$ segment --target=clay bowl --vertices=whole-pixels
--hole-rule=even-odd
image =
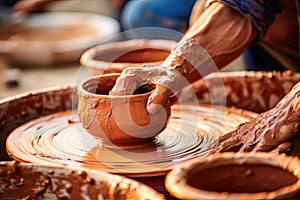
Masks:
[[[160,109],[153,115],[149,115],[146,109],[147,100],[154,87],[153,85],[146,85],[136,90],[135,94],[123,96],[113,96],[109,95],[109,91],[112,89],[119,74],[108,74],[90,78],[78,87],[78,113],[79,119],[83,127],[92,135],[103,140],[107,145],[110,142],[121,145],[133,145],[139,143],[149,142],[167,126],[170,116],[170,106],[169,102]]]
[[[84,51],[98,44],[102,41],[113,35],[118,33],[120,29],[120,25],[118,21],[111,17],[93,13],[75,12],[44,12],[40,13],[30,14],[25,21],[17,25],[0,27],[0,55],[4,57],[7,61],[18,64],[34,66],[78,62],[78,59]]]
[[[193,160],[183,165],[176,168],[169,173],[166,178],[166,188],[172,195],[179,199],[294,199],[300,195],[300,160],[296,157],[290,157],[283,155],[276,155],[265,153],[222,153]]]
[[[129,66],[139,66],[143,64],[152,65],[154,66],[160,64],[168,55],[171,50],[176,44],[176,42],[171,40],[157,40],[139,39],[130,40],[117,42],[113,42],[99,45],[88,50],[84,52],[80,58],[80,62],[83,66],[87,68],[89,72],[92,76],[110,73],[119,73],[125,68]]]
[[[109,174],[105,172],[93,170],[86,170],[69,168],[54,166],[36,165],[12,162],[7,162],[1,161],[0,166],[1,173],[0,180],[0,199],[119,199],[165,199],[164,196],[148,186],[133,180],[121,176]]]

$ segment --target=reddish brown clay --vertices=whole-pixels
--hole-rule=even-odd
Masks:
[[[125,41],[108,43],[99,45],[88,50],[83,53],[80,59],[81,64],[88,69],[92,76],[110,73],[121,73],[124,68],[131,66],[140,66],[143,64],[154,66],[159,65],[169,54],[169,53],[176,43],[175,41],[167,40],[156,40],[137,39]]]
[[[294,199],[300,195],[300,161],[297,157],[293,157],[284,155],[275,155],[267,153],[221,153],[201,158],[195,159],[183,165],[176,168],[169,173],[166,178],[166,188],[172,195],[180,199]]]
[[[300,81],[300,73],[288,70],[283,72],[265,72],[261,71],[257,72],[251,71],[241,71],[231,72],[213,73],[202,79],[195,82],[191,85],[195,92],[198,99],[201,103],[206,103],[210,104],[214,102],[218,99],[218,96],[211,96],[215,94],[219,95],[219,91],[224,91],[225,93],[227,106],[232,106],[260,113],[264,112],[274,107],[292,88],[296,83]],[[184,98],[188,98],[190,95],[184,91],[182,93]]]
[[[157,199],[161,200],[165,199],[164,196],[148,186],[130,179],[116,175],[109,174],[105,172],[85,169],[68,168],[60,166],[50,166],[11,162],[0,162],[1,177],[0,178],[0,199],[87,199],[118,199],[122,200],[129,199]]]
[[[102,139],[105,143],[112,142],[116,144],[134,144],[136,143],[150,141],[167,126],[170,116],[170,104],[168,103],[153,115],[149,115],[146,109],[147,101],[151,91],[155,87],[150,85],[144,87],[137,90],[135,94],[123,96],[116,96],[108,95],[109,91],[112,89],[119,74],[109,74],[89,79],[79,86],[78,93],[78,113],[80,122],[87,131],[94,136]]]

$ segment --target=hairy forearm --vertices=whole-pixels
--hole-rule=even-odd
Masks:
[[[229,7],[219,2],[215,2],[210,5],[188,30],[185,34],[183,40],[189,38],[197,45],[201,46],[208,54],[218,69],[222,68],[232,61],[242,53],[252,42],[256,35],[256,30],[249,19],[243,16],[243,15]],[[165,62],[165,63],[177,68],[190,82],[194,81],[214,71],[206,68],[211,67],[207,64],[207,60],[203,59],[203,52],[194,53],[201,48],[192,48],[188,51],[181,53],[174,51],[169,55]],[[184,45],[184,43],[178,43],[177,49],[180,49],[180,45]],[[192,54],[194,56],[188,56],[188,54]]]

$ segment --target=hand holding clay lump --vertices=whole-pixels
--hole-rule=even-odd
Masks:
[[[177,70],[172,68],[168,66],[144,66],[146,65],[138,67],[130,67],[123,70],[120,76],[117,80],[115,85],[110,92],[110,95],[116,96],[125,95],[129,95],[133,94],[138,88],[148,84],[153,84],[156,86],[154,90],[148,99],[147,105],[147,109],[149,114],[153,114],[161,108],[166,106],[166,104],[171,104],[175,103],[174,98],[169,98],[174,95],[185,85],[187,85],[187,82],[181,74]]]

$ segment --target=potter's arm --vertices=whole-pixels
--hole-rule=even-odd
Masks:
[[[270,14],[265,7],[269,7],[275,5],[274,0],[270,0],[264,5],[255,0],[240,1],[236,0],[221,0],[212,3],[198,18],[185,34],[181,41],[179,42],[161,66],[144,68],[143,67],[127,68],[123,71],[115,86],[112,90],[112,94],[133,94],[128,88],[132,89],[148,82],[152,82],[158,86],[149,99],[147,108],[150,113],[154,113],[160,105],[167,101],[168,97],[190,83],[195,81],[212,72],[223,67],[241,54],[252,42],[255,37],[262,32],[266,30],[266,26],[261,22],[267,18],[268,23],[274,19],[276,9],[269,9],[275,12]],[[228,6],[230,2],[232,3],[250,5],[251,8],[246,9],[242,6],[244,12],[238,8],[234,9],[232,5]],[[253,13],[258,16],[253,17]],[[136,75],[143,74],[140,76]]]
[[[184,36],[164,62],[163,65],[179,71],[185,78],[185,83],[191,83],[210,73],[222,68],[239,56],[254,40],[262,38],[270,25],[275,20],[275,15],[281,11],[279,0],[268,0],[264,1],[254,0],[247,0],[243,1],[235,0],[209,0],[206,2],[213,2],[203,12],[199,9],[193,9],[201,12],[199,15],[193,13],[196,17],[193,23]],[[149,112],[153,112],[149,108],[156,108],[150,105],[152,101],[156,104],[160,104],[162,98],[154,92],[149,99],[150,106],[148,108]],[[164,89],[165,94],[170,94],[168,90]]]
[[[240,13],[224,4],[219,2],[214,2],[206,9],[188,30],[181,41],[180,41],[176,47],[167,58],[163,64],[168,65],[175,68],[182,73],[189,82],[192,82],[212,72],[217,70],[210,66],[212,62],[207,61],[210,57],[219,70],[222,68],[241,54],[252,42],[256,35],[256,29],[250,20]]]
[[[125,94],[133,94],[132,90],[140,85],[150,82],[154,83],[158,86],[149,98],[147,108],[150,113],[154,113],[159,107],[165,103],[170,95],[175,93],[188,84],[208,74],[217,70],[214,66],[216,62],[217,68],[221,68],[241,54],[250,44],[256,35],[256,30],[249,19],[235,10],[222,3],[213,2],[189,29],[181,40],[171,52],[161,66],[144,68],[142,67],[126,68],[122,73],[111,93],[116,95]],[[212,57],[213,61],[210,60]]]
[[[159,106],[156,106],[164,103],[168,95],[177,92],[171,86],[176,86],[175,89],[182,88],[188,84],[197,80],[208,74],[216,71],[222,68],[232,61],[237,57],[250,45],[257,34],[256,29],[250,20],[239,12],[220,2],[214,2],[202,13],[191,27],[190,27],[181,40],[171,52],[162,65],[174,69],[182,75],[185,80],[178,83],[181,79],[177,78],[177,82],[173,81],[171,85],[165,84],[161,87],[157,87],[156,91],[150,96],[148,103],[148,111],[151,113],[155,112]],[[178,77],[178,74],[173,75]]]
[[[192,25],[185,34],[183,40],[187,40],[192,39],[196,45],[201,46],[206,50],[216,65],[219,70],[237,57],[253,42],[254,38],[257,40],[261,39],[275,19],[275,15],[281,12],[281,5],[279,0],[267,0],[263,1],[259,0],[246,0],[242,1],[238,0],[198,0],[193,9],[191,20]],[[182,74],[183,72],[190,83],[204,76],[213,71],[202,58],[203,58],[202,51],[199,52],[191,50],[185,53],[181,53],[180,50],[186,48],[181,46],[185,42],[179,42],[177,48],[180,51],[175,51],[167,58],[165,63],[177,68]],[[200,70],[200,74],[196,72]],[[196,69],[192,70],[194,66]]]
[[[255,151],[253,152],[262,151],[272,151],[276,153],[286,152],[290,151],[289,142],[297,137],[300,133],[300,81],[293,88],[274,108],[263,113],[254,118],[250,121],[242,124],[236,129],[220,138],[219,143],[213,150],[211,153],[215,153],[227,151],[238,151],[242,152]]]

